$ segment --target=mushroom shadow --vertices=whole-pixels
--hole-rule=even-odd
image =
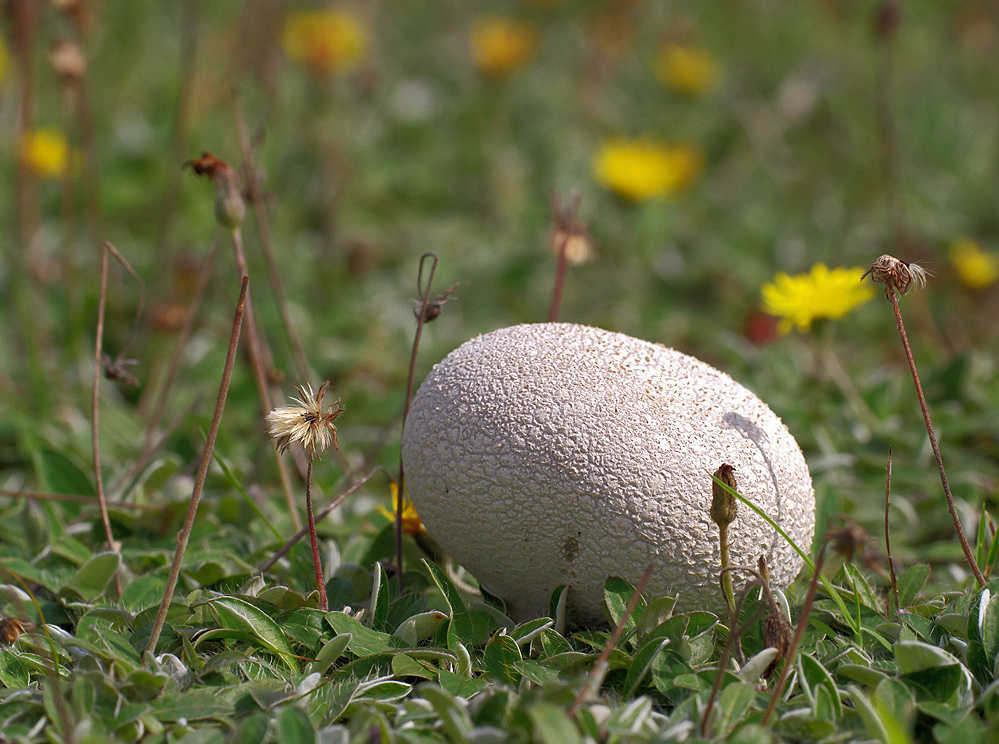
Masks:
[[[723,428],[733,428],[756,446],[763,458],[773,483],[776,496],[777,513],[774,522],[778,525],[782,525],[782,503],[781,492],[773,465],[763,445],[766,440],[766,433],[752,421],[737,412],[728,412],[722,415]],[[773,555],[774,547],[778,538],[778,534],[775,528],[772,534],[771,543],[767,555],[768,563],[773,564]]]

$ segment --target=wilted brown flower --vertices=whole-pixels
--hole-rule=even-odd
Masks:
[[[325,393],[330,383],[326,381],[314,395],[309,384],[297,388],[302,398],[292,398],[299,405],[275,408],[266,416],[271,435],[275,440],[279,451],[283,454],[293,442],[300,442],[312,457],[325,450],[331,443],[338,449],[337,430],[333,423],[345,409],[341,407],[339,398],[324,411],[322,406]]]
[[[584,223],[578,217],[580,197],[578,192],[574,193],[566,204],[562,203],[559,193],[555,191],[552,196],[551,203],[553,228],[549,238],[549,247],[557,258],[564,249],[567,262],[576,265],[586,263],[594,257],[595,253],[593,242]]]
[[[185,167],[190,166],[196,174],[209,177],[213,182],[216,188],[215,214],[218,220],[223,226],[231,230],[238,227],[245,215],[245,205],[239,185],[239,179],[235,170],[227,163],[206,150],[200,158],[193,159],[184,163]]]
[[[727,490],[721,486],[716,481],[712,481],[712,502],[710,510],[710,515],[713,522],[721,528],[727,528],[736,517],[737,513],[737,503],[735,497]],[[734,468],[726,463],[721,465],[715,473],[714,477],[726,484],[731,489],[736,490],[736,481],[734,475]]]
[[[3,618],[0,622],[0,643],[7,645],[12,645],[20,635],[26,632],[24,625],[18,620],[14,618]]]
[[[50,54],[50,61],[57,74],[68,84],[75,84],[86,74],[87,62],[83,51],[78,44],[70,40],[60,40],[54,45]]]
[[[885,293],[887,297],[892,289],[903,296],[914,287],[918,290],[925,287],[929,273],[917,264],[903,261],[887,254],[884,254],[876,260],[861,278],[871,275],[873,282],[884,284],[886,288]]]

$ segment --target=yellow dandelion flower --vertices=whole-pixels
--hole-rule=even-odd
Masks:
[[[765,284],[762,289],[765,313],[782,318],[778,327],[781,333],[788,333],[793,326],[803,333],[809,331],[813,321],[824,318],[839,319],[873,297],[876,292],[871,285],[861,282],[865,271],[861,268],[839,268],[830,270],[825,264],[817,263],[809,273],[790,276],[782,272],[777,274],[773,282]]]
[[[687,189],[703,170],[703,157],[698,151],[686,146],[672,146],[649,140],[617,140],[606,143],[597,155],[594,164],[595,176],[600,183],[623,198],[635,201],[671,196]]]
[[[308,384],[298,388],[301,398],[291,399],[298,405],[276,408],[268,413],[266,417],[271,435],[275,440],[278,449],[282,454],[294,442],[300,442],[311,457],[325,450],[331,443],[338,449],[337,429],[333,423],[345,409],[339,405],[339,397],[325,412],[322,405],[325,393],[329,385],[327,380],[314,395],[311,388]]]
[[[708,92],[718,86],[721,76],[721,64],[709,53],[703,49],[689,45],[668,44],[659,51],[653,63],[653,71],[663,84],[675,92],[687,95],[696,95]]]
[[[969,238],[962,238],[952,243],[949,250],[950,261],[959,279],[967,286],[972,289],[983,289],[999,281],[999,257],[994,253],[987,252],[975,241]]]
[[[318,10],[314,11],[300,11],[289,14],[284,25],[281,41],[282,46],[288,57],[307,66],[318,74],[342,73],[354,68],[367,49],[368,37],[365,27],[355,15],[339,10]]]
[[[509,76],[525,66],[533,59],[537,51],[539,41],[537,29],[529,23],[498,17],[488,17],[478,21],[473,27],[470,38],[472,58],[476,66],[483,75],[492,78],[501,78]]]
[[[407,497],[403,499],[402,510],[402,523],[404,532],[414,537],[421,536],[427,532],[411,500]],[[394,523],[399,506],[398,485],[393,482],[390,487],[393,507],[392,511],[382,506],[376,507],[377,511],[385,516]]]
[[[28,169],[40,177],[49,178],[60,178],[64,173],[70,157],[70,149],[68,143],[59,130],[53,129],[36,129],[26,134],[22,142],[21,156]]]

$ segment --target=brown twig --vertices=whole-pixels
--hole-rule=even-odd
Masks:
[[[146,427],[137,463],[145,463],[153,450],[153,441],[156,430],[160,424],[165,407],[174,381],[178,372],[195,321],[202,302],[207,285],[210,280],[220,241],[216,237],[209,252],[198,267],[198,277],[192,298],[186,309],[185,316],[163,380],[160,384],[153,406],[146,420]],[[141,470],[141,465],[135,465],[129,472],[136,471]]]
[[[246,301],[247,336],[251,370],[257,386],[263,412],[265,416],[273,407],[265,369],[262,360],[261,340],[258,335],[251,296],[248,294]],[[296,530],[303,527],[292,490],[291,480],[284,460],[275,446],[274,451],[280,481],[292,522]],[[237,226],[230,230],[237,267],[243,276],[248,275],[248,267],[243,246],[241,229]]]
[[[372,469],[359,480],[349,487],[316,515],[316,520],[321,521],[339,506],[346,498],[357,490],[379,471],[384,471],[381,465]],[[271,569],[277,561],[289,552],[293,546],[310,532],[304,526],[291,538],[259,569],[260,573],[265,573]]]
[[[826,547],[825,543],[816,560],[812,578],[809,587],[795,633],[791,641],[780,676],[771,696],[768,706],[761,721],[761,725],[766,726],[787,683],[792,661],[806,629],[811,609],[814,601],[825,556]]]
[[[160,636],[179,576],[183,559],[194,523],[198,506],[210,463],[230,384],[248,292],[249,276],[243,275],[241,282],[241,286],[234,316],[230,340],[216,404],[197,474],[190,502],[183,526],[178,535],[178,543],[164,593],[146,648],[148,653],[155,653],[155,648]]]
[[[552,323],[557,322],[559,317],[560,308],[568,262],[567,253],[567,247],[569,239],[568,233],[561,235],[559,242],[557,270],[552,292],[552,297],[547,320]]]
[[[23,489],[12,489],[0,488],[0,496],[15,498],[22,498],[43,501],[74,503],[89,505],[100,506],[100,502],[97,498],[72,494],[47,492]],[[127,509],[144,510],[152,510],[161,508],[160,506],[144,504],[123,504],[119,506]]]
[[[310,452],[308,459],[306,485],[306,504],[308,524],[313,562],[319,599],[319,609],[324,612],[329,610],[322,568],[322,561],[319,553],[311,495],[313,457]]]
[[[407,377],[407,383],[401,427],[404,433],[413,393],[416,362],[423,328],[428,319],[428,310],[431,304],[431,287],[439,259],[435,254],[429,252],[422,255],[419,264],[417,282],[420,306]],[[400,451],[399,466],[399,474],[397,482],[397,501],[395,505],[394,524],[395,558],[397,566],[397,583],[399,594],[402,594],[404,586],[402,548],[403,529],[402,508],[405,497],[405,483],[404,464]],[[432,260],[425,288],[423,284],[424,265],[427,259]]]
[[[738,627],[738,618],[750,590],[761,582],[759,575],[754,569],[748,566],[729,566],[721,570],[721,576],[736,570],[744,570],[754,575],[756,579],[747,584],[740,593],[739,599],[731,609],[733,618],[729,632],[719,663],[717,674],[701,720],[700,733],[705,739],[708,735],[708,726],[711,712],[720,690],[726,668],[731,657],[732,647],[758,618],[762,610],[762,606],[757,606],[756,610],[750,618],[742,625]]]
[[[653,572],[655,563],[650,563],[637,584],[624,612],[619,620],[590,673],[585,683],[568,710],[569,718],[573,717],[591,692],[594,686],[599,686],[606,674],[610,656],[622,635],[624,627],[632,615]]]
[[[108,277],[108,255],[112,249],[109,243],[105,242],[101,252],[101,271],[99,301],[95,345],[94,368],[91,405],[92,421],[92,450],[97,492],[104,529],[109,548],[120,556],[120,549],[114,538],[109,517],[103,484],[99,440],[99,418],[100,384],[102,365],[102,350]],[[116,592],[121,595],[120,576],[116,570],[115,575]]]
[[[196,69],[200,23],[200,0],[183,0],[178,32],[181,39],[177,83],[178,92],[174,125],[171,136],[170,163],[182,163],[186,150],[192,97],[196,81]],[[173,255],[170,238],[182,183],[182,170],[174,170],[163,193],[156,243],[157,270],[162,276],[168,269]]]
[[[969,545],[960,520],[945,471],[939,447],[932,424],[928,408],[904,326],[897,297],[892,286],[887,286],[888,299],[891,303],[902,343],[919,402],[924,422],[937,465],[946,500],[958,538],[964,552],[966,559],[980,586],[986,584]]]
[[[11,241],[1,241],[7,248],[9,269],[7,276],[13,306],[17,314],[30,372],[30,378],[37,401],[42,401],[43,383],[46,378],[44,352],[47,345],[42,338],[46,335],[44,316],[28,277],[25,259],[38,224],[38,212],[36,180],[24,156],[24,146],[33,125],[34,99],[34,58],[37,0],[20,0],[9,5],[17,62],[18,93],[17,118],[17,155],[14,173],[14,206],[16,218],[16,238]]]
[[[907,263],[887,254],[877,259],[864,276],[871,275],[872,280],[885,286],[885,295],[891,304],[904,352],[916,392],[925,426],[936,462],[948,507],[956,533],[965,555],[967,562],[980,586],[984,586],[986,582],[979,568],[966,538],[943,465],[942,458],[932,424],[928,408],[902,318],[896,292],[903,295],[914,287],[920,288],[925,285],[927,273],[915,263]]]
[[[255,216],[261,248],[267,269],[269,280],[295,363],[299,379],[306,380],[311,378],[311,371],[302,345],[288,309],[288,304],[276,259],[274,255],[270,225],[258,169],[255,164],[249,136],[243,114],[240,108],[238,98],[234,97],[234,108],[237,134],[240,147],[247,199]]]
[[[901,609],[900,605],[899,592],[890,543],[889,518],[889,513],[892,471],[892,449],[889,445],[888,457],[886,471],[885,496],[884,521],[886,551],[893,594],[895,601],[895,612],[898,613]]]

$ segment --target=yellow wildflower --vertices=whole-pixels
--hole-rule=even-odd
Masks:
[[[668,44],[660,50],[653,63],[653,69],[656,75],[667,87],[676,92],[687,95],[695,95],[707,92],[716,87],[721,77],[721,67],[717,60],[705,50],[693,46],[673,44]]]
[[[402,519],[403,531],[407,534],[416,537],[423,535],[426,530],[411,500],[408,497],[403,500],[402,511]],[[385,516],[394,523],[399,500],[398,495],[398,484],[392,483],[390,487],[393,507],[393,512],[382,506],[376,507],[377,511]]]
[[[9,57],[6,46],[1,36],[0,39],[0,83],[4,79],[9,65]]]
[[[28,169],[40,177],[49,178],[60,178],[65,172],[70,155],[70,149],[66,140],[60,131],[55,129],[36,129],[26,134],[22,142],[21,156]]]
[[[999,257],[995,253],[985,252],[977,242],[969,238],[962,238],[951,244],[949,251],[951,263],[959,279],[967,286],[972,289],[983,289],[999,281]]]
[[[687,146],[671,146],[651,140],[617,140],[606,143],[599,152],[594,163],[595,176],[599,182],[623,198],[636,201],[674,195],[688,188],[700,173],[703,167],[703,158],[699,152]]]
[[[285,21],[281,43],[288,57],[306,65],[319,74],[340,73],[352,69],[364,54],[369,43],[365,27],[355,15],[338,10],[316,10],[292,12]]]
[[[778,326],[781,333],[788,333],[793,326],[803,333],[809,331],[813,321],[824,318],[839,319],[873,297],[875,291],[869,284],[861,283],[865,271],[861,268],[839,268],[830,270],[825,264],[817,263],[809,273],[790,276],[782,272],[777,274],[773,282],[763,285],[762,292],[765,313],[782,318]]]
[[[509,76],[528,64],[535,56],[538,45],[538,32],[530,23],[499,17],[487,17],[477,22],[471,32],[471,50],[474,63],[481,73],[490,78],[500,78]]]

